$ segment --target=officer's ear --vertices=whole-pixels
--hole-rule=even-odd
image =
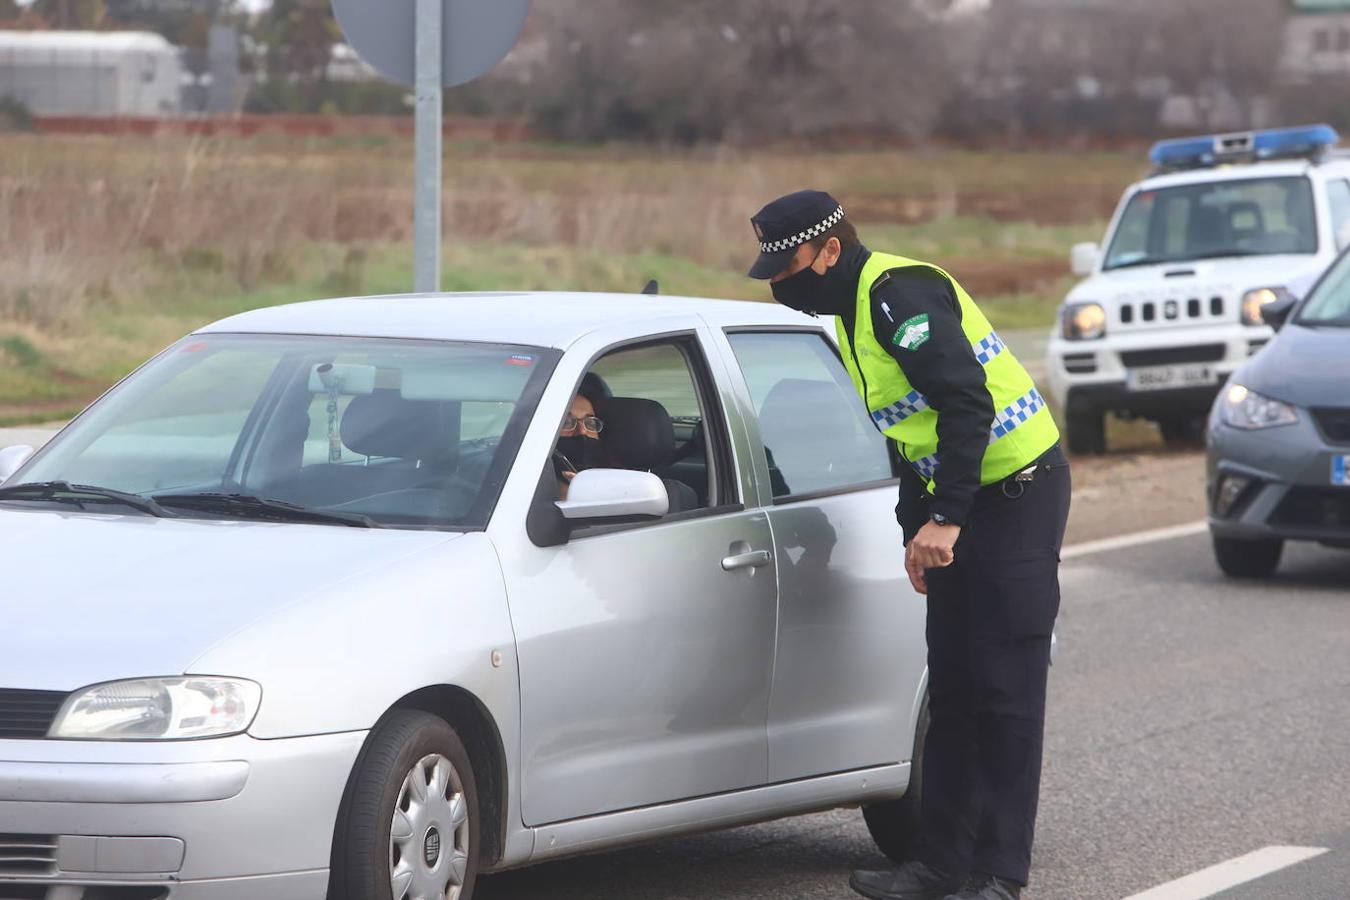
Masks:
[[[842,245],[840,241],[837,237],[831,236],[827,241],[821,253],[821,258],[827,268],[831,267],[837,263],[842,251]]]

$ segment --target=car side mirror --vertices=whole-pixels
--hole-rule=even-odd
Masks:
[[[1100,259],[1100,248],[1098,244],[1090,242],[1075,244],[1070,255],[1070,263],[1073,274],[1080,276],[1088,276],[1094,272]]]
[[[1260,310],[1261,317],[1265,323],[1277,331],[1283,327],[1297,303],[1296,299],[1292,297],[1283,297],[1262,306]]]
[[[659,477],[649,472],[614,469],[590,469],[577,474],[570,483],[567,500],[555,502],[564,518],[570,521],[605,519],[659,518],[667,514],[670,504],[666,487]]]
[[[17,445],[0,450],[0,484],[4,483],[22,467],[34,453],[34,448],[26,445]]]

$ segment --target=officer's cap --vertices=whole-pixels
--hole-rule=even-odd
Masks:
[[[760,254],[748,273],[749,277],[763,280],[772,278],[787,268],[799,246],[825,233],[844,219],[844,210],[837,200],[824,191],[804,190],[780,198],[767,205],[750,220],[760,243]]]

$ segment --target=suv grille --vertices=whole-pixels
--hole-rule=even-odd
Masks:
[[[1139,323],[1182,322],[1223,319],[1225,315],[1225,303],[1222,296],[1199,297],[1141,301],[1123,303],[1119,308],[1119,319],[1121,324],[1127,325]]]
[[[68,694],[60,692],[0,689],[0,739],[44,738]]]
[[[1128,368],[1191,363],[1217,362],[1223,360],[1226,353],[1226,345],[1222,344],[1205,345],[1129,351],[1121,352],[1122,364]]]
[[[1292,488],[1271,516],[1271,524],[1322,528],[1350,528],[1350,490],[1303,488]]]
[[[47,875],[55,870],[57,850],[56,837],[45,835],[0,834],[0,876],[20,876]]]
[[[1323,408],[1311,410],[1313,415],[1324,436],[1329,442],[1350,445],[1350,408]]]

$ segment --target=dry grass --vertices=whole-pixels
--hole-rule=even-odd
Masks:
[[[411,235],[410,145],[400,139],[161,138],[6,135],[0,142],[0,372],[0,420],[84,401],[144,355],[199,323],[245,308],[314,295],[398,290],[407,282],[406,247]],[[1010,316],[1037,315],[1063,288],[1067,243],[1097,236],[1123,184],[1142,170],[1135,154],[1038,154],[863,152],[811,155],[793,152],[689,151],[562,147],[520,143],[451,145],[446,160],[447,287],[636,289],[647,275],[657,275],[671,292],[759,298],[764,291],[740,276],[753,250],[747,216],[774,195],[806,185],[826,186],[839,196],[875,246],[939,258],[983,298],[1006,299]]]

